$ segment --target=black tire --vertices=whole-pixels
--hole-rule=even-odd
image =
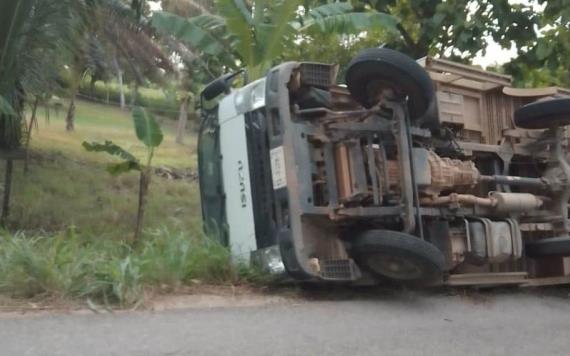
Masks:
[[[435,246],[414,236],[401,232],[386,230],[369,230],[359,235],[353,245],[353,256],[358,264],[375,274],[403,284],[415,286],[427,286],[441,284],[446,265],[443,253]]]
[[[557,237],[553,238],[548,238],[525,243],[525,255],[528,257],[535,258],[553,256],[570,256],[570,237]]]
[[[370,92],[372,84],[378,88],[392,88],[397,95],[408,96],[409,102],[409,112],[411,120],[416,120],[424,115],[434,100],[434,86],[428,74],[416,61],[404,54],[387,48],[370,48],[362,51],[350,61],[346,74],[346,83],[351,94],[363,107],[370,108],[377,104]]]
[[[563,98],[559,99],[555,99],[530,103],[516,110],[514,114],[514,120],[517,127],[528,129],[544,129],[561,126],[570,125],[570,98]]]

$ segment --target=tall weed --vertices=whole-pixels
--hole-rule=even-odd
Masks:
[[[142,300],[145,287],[167,287],[172,290],[198,280],[205,283],[234,283],[257,276],[242,266],[235,267],[232,263],[228,249],[201,234],[173,233],[164,228],[146,234],[142,244],[135,250],[124,244],[113,239],[99,239],[87,236],[80,236],[72,230],[61,234],[41,236],[30,236],[20,233],[12,235],[8,233],[0,233],[0,293],[19,298],[35,298],[48,297],[92,300],[108,304],[117,304],[121,306],[134,305]]]

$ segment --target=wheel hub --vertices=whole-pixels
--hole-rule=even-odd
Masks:
[[[398,256],[392,256],[380,254],[376,254],[369,257],[368,262],[368,266],[376,272],[393,279],[402,280],[412,280],[420,277],[422,273],[421,269],[414,261]]]

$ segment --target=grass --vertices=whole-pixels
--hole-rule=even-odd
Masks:
[[[12,208],[8,225],[9,232],[0,232],[0,294],[21,298],[67,298],[88,300],[127,306],[140,302],[148,289],[172,290],[196,280],[208,283],[234,283],[244,280],[257,280],[260,274],[248,268],[232,266],[228,249],[202,235],[201,229],[201,217],[197,182],[191,179],[168,179],[154,176],[150,189],[142,240],[135,249],[125,243],[133,234],[137,203],[138,175],[134,172],[115,178],[106,172],[105,166],[112,158],[107,155],[86,152],[80,144],[84,141],[101,141],[109,139],[137,154],[143,155],[145,150],[135,137],[131,115],[113,107],[78,101],[76,113],[76,130],[72,133],[65,132],[64,114],[52,115],[49,123],[40,115],[38,130],[33,132],[30,169],[26,175],[23,171],[23,162],[16,162],[13,180]],[[165,119],[162,123],[165,139],[155,156],[155,167],[165,166],[175,170],[196,171],[196,137],[190,134],[185,145],[174,144],[174,122]],[[0,179],[4,177],[1,166]]]
[[[143,158],[146,150],[135,136],[130,113],[112,107],[80,101],[77,106],[76,130],[72,133],[66,132],[62,113],[57,117],[52,114],[49,124],[41,116],[39,120],[39,130],[34,131],[31,146],[30,171],[25,175],[23,171],[23,162],[19,161],[15,164],[11,215],[8,226],[12,230],[25,230],[55,232],[74,226],[79,232],[123,240],[132,230],[136,213],[138,178],[136,172],[114,178],[105,171],[106,164],[114,159],[106,154],[87,153],[80,144],[84,141],[102,141],[109,139]],[[200,223],[199,189],[196,182],[186,179],[172,180],[154,176],[150,190],[145,227],[152,229],[163,227],[176,231],[195,231]],[[174,143],[173,123],[165,119],[162,123],[166,138],[155,154],[154,166],[196,172],[196,160],[195,135],[188,135],[185,146]],[[0,179],[3,178],[3,166],[0,166]]]
[[[101,141],[107,139],[111,140],[136,154],[143,155],[145,151],[144,147],[134,136],[133,124],[129,111],[122,111],[116,107],[93,103],[85,101],[77,101],[75,132],[69,133],[65,131],[64,117],[65,113],[60,111],[58,115],[51,113],[49,124],[45,121],[45,114],[40,110],[39,130],[32,141],[32,147],[37,150],[56,152],[63,152],[71,158],[78,158],[92,162],[105,162],[104,154],[98,160],[96,156],[86,155],[81,145],[84,140],[93,141]],[[157,166],[166,165],[178,168],[196,168],[196,135],[187,135],[184,146],[176,144],[174,131],[176,123],[169,119],[161,119],[161,125],[165,133],[165,140],[156,153],[155,162]],[[64,102],[64,109],[68,104]]]
[[[160,113],[172,119],[176,119],[178,114],[179,106],[177,99],[177,94],[174,87],[170,88],[172,90],[164,90],[155,88],[139,87],[137,94],[137,102],[144,106],[149,110],[156,113]],[[86,78],[81,84],[80,91],[81,96],[89,98],[94,101],[104,103],[113,103],[116,107],[120,100],[120,92],[118,83],[114,82],[107,85],[99,81],[95,83],[95,87],[91,87],[90,80]],[[133,94],[132,89],[125,85],[124,86],[125,103],[131,103]]]
[[[0,238],[0,293],[16,298],[47,298],[84,299],[108,305],[130,306],[135,305],[143,300],[145,289],[151,288],[172,291],[183,285],[196,280],[206,283],[238,282],[240,278],[239,270],[231,264],[228,250],[217,243],[199,235],[191,235],[158,230],[147,236],[141,248],[132,249],[127,245],[117,241],[83,237],[71,230],[66,233],[36,237],[19,233],[14,236],[6,234]]]

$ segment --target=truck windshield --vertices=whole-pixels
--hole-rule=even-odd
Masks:
[[[198,156],[199,178],[204,229],[206,234],[219,240],[222,244],[227,246],[228,242],[227,226],[225,216],[225,196],[223,188],[221,166],[221,158],[219,138],[219,129],[217,117],[218,107],[211,109],[206,111],[204,116],[203,116],[199,134],[198,147]]]

